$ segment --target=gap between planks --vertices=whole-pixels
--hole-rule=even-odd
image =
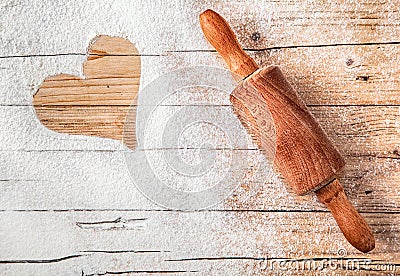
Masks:
[[[400,45],[400,41],[389,41],[387,42],[375,42],[353,43],[341,43],[323,44],[295,45],[288,45],[268,47],[258,48],[244,48],[245,51],[254,52],[261,52],[275,50],[285,49],[308,48],[316,48],[335,47],[358,46],[368,46],[391,45]],[[114,54],[100,55],[103,56],[129,56],[152,57],[158,57],[165,56],[171,53],[196,53],[200,52],[211,53],[216,53],[216,50],[208,49],[193,49],[191,50],[173,50],[165,51],[160,54],[143,53],[132,55],[112,55]],[[69,56],[87,56],[87,53],[56,53],[52,54],[38,54],[16,55],[12,55],[0,56],[0,59],[19,58],[25,58],[46,57]]]

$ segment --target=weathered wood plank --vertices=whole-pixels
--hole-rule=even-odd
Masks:
[[[357,156],[376,156],[398,158],[400,149],[400,106],[383,107],[379,106],[345,106],[341,107],[311,106],[310,111],[316,118],[340,152],[346,155]],[[74,136],[52,132],[42,126],[30,107],[11,107],[0,107],[0,115],[4,129],[0,138],[0,150],[5,151],[19,150],[30,151],[53,150],[117,150],[122,148],[121,143],[94,137]],[[87,123],[75,116],[68,106],[45,107],[52,108],[63,114],[63,118],[45,117],[48,123],[53,129],[61,131],[60,121],[64,122],[66,117],[71,118],[69,129],[76,130],[75,134],[79,134],[80,125]],[[225,115],[227,120],[237,120],[227,99],[220,99],[224,106],[193,105],[186,109],[189,117],[192,111],[194,115],[202,112],[207,120],[207,115],[224,110],[228,111]],[[182,107],[178,105],[159,106],[158,108],[162,114],[171,114]],[[87,110],[88,117],[93,113],[97,114],[109,112],[108,107],[100,106],[94,106]],[[165,122],[160,119],[160,128],[153,127],[151,131],[155,137],[160,136]],[[93,123],[102,126],[103,116],[91,116]],[[200,134],[194,131],[187,134],[194,139]],[[114,106],[116,110],[128,108],[123,106]],[[215,136],[208,139],[218,142]],[[82,108],[86,110],[85,107],[75,106],[76,109]],[[113,113],[105,116],[109,119]],[[232,129],[223,129],[228,133]],[[88,112],[93,109],[93,112]]]
[[[19,151],[1,155],[2,163],[8,165],[2,169],[1,194],[0,210],[73,209],[163,209],[142,195],[130,178],[122,152],[92,151],[59,151],[25,152]],[[348,164],[340,176],[342,182],[356,208],[365,212],[398,212],[400,205],[400,194],[398,188],[400,176],[400,160],[396,159],[373,157],[349,157],[344,157]],[[231,197],[213,209],[260,210],[326,210],[311,194],[303,197],[295,196],[278,176],[267,171],[263,171],[257,174],[257,168],[250,168],[249,173],[245,173]],[[227,165],[228,171],[218,168],[212,171],[204,178],[193,178],[190,183],[182,184],[183,189],[212,186],[220,177],[237,169],[229,164],[229,158],[225,160],[223,151],[216,151],[217,161],[223,169]],[[162,161],[166,150],[151,150],[147,154],[156,160]],[[170,176],[167,169],[162,166],[155,169],[158,175],[165,178],[166,184]],[[197,154],[199,150],[185,150],[180,152],[183,158],[188,160]],[[150,175],[152,171],[144,164],[136,169],[144,175]],[[233,158],[239,158],[243,155],[243,151],[233,151]],[[255,150],[250,156],[256,159],[261,155]],[[178,177],[174,182],[179,183],[184,180]]]
[[[400,48],[396,46],[383,45],[381,46],[348,46],[321,48],[304,48],[275,50],[253,53],[258,63],[264,65],[273,64],[280,65],[285,74],[307,105],[400,105],[400,99],[399,92],[400,88],[398,80],[399,74],[397,63]]]
[[[260,48],[299,45],[317,45],[343,43],[389,42],[398,40],[400,30],[399,21],[400,15],[397,1],[372,1],[356,2],[348,0],[339,3],[334,2],[286,1],[230,1],[220,0],[193,2],[189,1],[161,1],[156,4],[148,1],[116,1],[102,0],[96,4],[88,0],[77,2],[61,11],[59,1],[50,2],[45,10],[41,5],[42,1],[36,0],[27,5],[20,3],[13,5],[3,4],[0,8],[3,15],[0,22],[2,26],[0,37],[4,46],[0,50],[0,56],[70,53],[84,53],[88,42],[96,34],[124,36],[134,43],[142,54],[160,54],[166,51],[177,51],[199,49],[210,49],[203,39],[198,20],[198,15],[207,8],[215,10],[225,17],[231,24],[241,43],[246,48]],[[45,30],[38,37],[37,30]]]
[[[128,212],[1,212],[1,236],[3,245],[0,254],[0,268],[8,274],[15,274],[28,271],[35,274],[49,272],[68,274],[86,274],[122,271],[198,271],[201,276],[213,272],[229,275],[258,274],[269,272],[266,268],[271,269],[271,263],[284,259],[292,260],[301,265],[302,259],[308,259],[318,265],[318,258],[332,258],[332,262],[338,264],[348,258],[359,259],[371,258],[374,262],[397,264],[396,271],[400,270],[399,263],[400,259],[398,238],[400,222],[400,217],[396,214],[367,214],[366,218],[371,224],[376,236],[377,244],[376,249],[367,255],[358,253],[341,237],[341,233],[328,213],[295,213],[245,212],[211,212],[132,211]],[[118,221],[141,219],[142,229],[113,227],[119,225],[114,220],[121,217]],[[353,271],[345,265],[343,269],[339,266],[335,271],[354,275],[370,275],[368,271],[358,270]],[[92,228],[79,228],[81,222],[92,223]],[[281,266],[275,265],[273,271],[278,274]],[[333,264],[332,268],[324,268],[324,273],[336,269]],[[104,224],[108,224],[110,228],[103,228]]]
[[[400,45],[345,46],[316,48],[304,48],[272,50],[248,53],[260,64],[264,65],[273,64],[280,65],[285,74],[308,105],[400,105],[400,98],[399,94],[400,86],[397,80],[400,73],[397,62],[400,51]],[[46,77],[60,73],[82,76],[81,66],[86,56],[56,56],[54,57],[36,57],[0,59],[1,80],[1,87],[4,92],[0,96],[0,105],[32,105],[32,96]],[[214,53],[202,52],[177,52],[155,57],[142,56],[142,89],[152,80],[163,74],[182,67],[200,65],[225,67],[222,59]]]

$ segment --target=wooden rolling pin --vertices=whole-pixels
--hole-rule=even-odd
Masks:
[[[375,241],[371,229],[363,218],[355,209],[349,201],[336,177],[337,172],[345,165],[344,160],[309,111],[277,66],[271,66],[259,69],[255,61],[244,52],[226,21],[218,14],[211,10],[207,10],[200,15],[201,27],[207,39],[222,56],[232,72],[244,78],[230,96],[235,112],[251,133],[253,137],[262,135],[262,126],[254,125],[255,121],[251,114],[257,113],[246,109],[255,104],[246,104],[255,98],[252,94],[257,93],[261,96],[269,110],[265,114],[272,117],[274,123],[276,135],[276,148],[275,165],[293,189],[299,196],[311,192],[315,192],[319,200],[326,205],[333,215],[338,225],[346,238],[354,247],[363,252],[368,252],[375,248]],[[270,149],[263,149],[263,145],[259,144],[262,150],[270,151]]]

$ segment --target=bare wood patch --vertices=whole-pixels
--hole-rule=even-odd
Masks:
[[[62,74],[46,78],[34,96],[33,104],[40,120],[46,127],[62,133],[92,135],[119,140],[122,140],[123,130],[126,114],[130,106],[136,99],[139,88],[141,64],[137,49],[129,41],[121,38],[105,36],[98,36],[89,47],[87,60],[82,67],[86,79],[81,79],[72,75]],[[135,143],[134,132],[129,142],[129,146],[134,148]]]

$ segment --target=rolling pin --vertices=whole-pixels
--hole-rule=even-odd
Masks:
[[[230,96],[231,101],[235,112],[248,131],[255,137],[262,135],[262,126],[254,125],[255,120],[252,114],[258,113],[258,117],[263,111],[253,112],[247,108],[255,105],[246,102],[262,98],[269,110],[264,110],[266,116],[272,116],[276,138],[276,148],[274,165],[283,176],[296,194],[303,195],[314,191],[319,199],[330,210],[340,229],[349,243],[362,252],[368,252],[375,248],[375,240],[370,227],[349,201],[341,185],[336,177],[337,173],[344,167],[345,163],[343,158],[328,138],[323,130],[308,110],[306,106],[284,76],[278,66],[270,66],[260,69],[252,58],[243,51],[227,22],[218,14],[211,10],[207,10],[200,15],[200,24],[206,38],[223,58],[232,72],[243,78]],[[269,151],[271,149],[263,149],[263,144],[257,143],[261,150]],[[258,97],[254,97],[254,93],[258,93]]]

